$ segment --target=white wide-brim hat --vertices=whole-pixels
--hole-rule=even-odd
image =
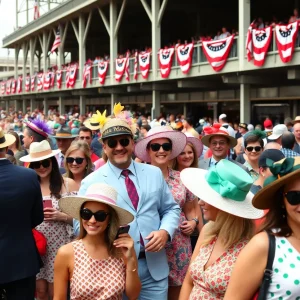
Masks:
[[[172,143],[172,150],[170,156],[170,160],[176,158],[184,149],[186,145],[187,139],[186,135],[181,132],[173,130],[170,126],[158,126],[157,127],[150,129],[146,137],[137,143],[134,150],[136,156],[140,159],[145,162],[152,162],[148,153],[147,146],[149,142],[155,139],[164,138],[169,139]]]
[[[117,214],[119,218],[120,225],[124,225],[129,223],[134,220],[134,216],[128,211],[120,207],[116,204],[117,198],[117,191],[112,187],[104,183],[96,183],[89,186],[84,196],[68,196],[64,197],[59,200],[59,206],[62,211],[70,216],[75,219],[80,220],[80,210],[82,206],[85,202],[90,202],[90,201],[102,203],[107,205],[114,209]]]
[[[187,143],[191,143],[194,147],[196,151],[198,159],[200,157],[203,151],[203,144],[200,139],[199,139],[195,137],[190,133],[188,132],[183,133],[187,136]]]
[[[92,130],[100,130],[100,123],[95,123],[91,122],[91,118],[87,120],[83,123],[84,126]]]
[[[34,142],[30,144],[29,154],[20,158],[20,161],[25,162],[32,162],[41,161],[46,159],[52,157],[61,152],[62,151],[58,149],[56,150],[52,150],[48,141],[44,140],[40,142]]]
[[[221,160],[217,165],[208,170],[204,170],[196,168],[186,168],[179,174],[184,185],[195,195],[207,203],[223,211],[236,216],[248,219],[258,219],[264,216],[264,210],[256,209],[252,204],[252,199],[254,196],[250,191],[252,183],[251,176],[241,168],[235,164],[227,160]],[[213,185],[218,186],[225,191],[228,195],[241,193],[243,195],[242,199],[236,200],[223,196],[212,187]],[[215,173],[211,175],[215,180],[214,184],[209,183],[206,177],[210,171]],[[221,172],[217,172],[222,168],[223,174]],[[241,183],[239,188],[237,181]],[[227,173],[230,176],[223,175]],[[231,188],[233,192],[229,192]],[[246,178],[248,175],[250,178]]]
[[[11,134],[4,134],[4,133],[1,127],[0,128],[0,148],[5,148],[13,144],[16,140],[15,136],[14,136]]]

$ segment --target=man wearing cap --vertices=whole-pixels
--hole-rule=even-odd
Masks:
[[[235,132],[234,130],[228,123],[227,115],[225,114],[221,114],[219,117],[219,123],[220,123],[222,127],[227,129],[228,133],[231,137],[235,138]]]
[[[272,121],[268,118],[264,121],[264,129],[267,136],[267,137],[271,135],[273,130],[273,125]]]
[[[300,116],[297,116],[293,122],[294,126],[293,124],[293,132],[295,136],[295,145],[293,150],[298,153],[300,153]]]
[[[230,149],[235,147],[237,144],[237,140],[231,136],[229,134],[226,128],[220,127],[218,131],[210,134],[206,135],[201,139],[202,143],[210,149],[212,153],[212,157],[203,159],[199,161],[199,168],[207,170],[211,167],[215,165],[222,159],[227,159],[233,162],[238,165],[245,170],[248,171],[246,167],[239,163],[229,157],[229,153]]]
[[[146,164],[137,163],[132,160],[132,155],[134,147],[133,135],[131,127],[122,119],[114,118],[107,121],[102,129],[102,135],[103,149],[108,158],[108,162],[103,166],[88,176],[83,180],[79,191],[79,195],[84,195],[88,187],[93,183],[104,182],[114,187],[118,192],[117,204],[123,208],[131,212],[135,217],[134,221],[130,223],[130,229],[129,233],[134,241],[134,245],[138,260],[138,268],[139,274],[142,284],[142,289],[138,298],[141,300],[166,300],[167,298],[169,269],[165,249],[166,242],[172,238],[175,230],[178,226],[179,220],[180,208],[174,200],[170,191],[159,168]],[[74,230],[79,225],[74,221]]]
[[[0,299],[4,295],[4,299],[13,300],[30,300],[34,299],[35,290],[36,274],[39,273],[41,266],[41,260],[37,251],[32,231],[32,229],[44,221],[42,195],[36,171],[11,164],[5,157],[8,147],[15,142],[15,136],[8,134],[4,134],[1,127],[0,129],[0,232]]]
[[[283,133],[288,132],[287,126],[283,124],[279,124],[275,126],[274,127],[271,135],[268,136],[268,140],[271,141],[273,141],[281,145],[282,145],[282,141],[281,138]]]

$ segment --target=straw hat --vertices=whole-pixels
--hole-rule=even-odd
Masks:
[[[300,123],[300,116],[296,116],[296,117],[292,122],[293,124]]]
[[[101,138],[103,139],[114,136],[123,135],[131,135],[133,138],[133,134],[132,129],[126,121],[122,119],[118,118],[111,118],[113,119],[109,119],[104,125],[101,130]]]
[[[170,160],[177,157],[184,149],[186,145],[187,138],[185,134],[181,132],[173,130],[170,126],[158,126],[153,128],[148,132],[146,137],[138,142],[135,146],[135,150],[134,151],[136,156],[143,161],[147,162],[151,162],[151,160],[147,150],[147,146],[149,142],[155,139],[164,138],[171,140],[172,144],[172,149],[170,157]]]
[[[57,130],[55,135],[52,137],[56,138],[65,139],[71,139],[69,138],[73,139],[77,137],[79,135],[75,135],[71,133],[71,129],[66,125],[62,125],[64,126],[60,126],[58,130]]]
[[[234,163],[233,163],[223,158],[217,165],[212,167],[208,170],[204,170],[196,168],[186,168],[179,174],[184,185],[195,195],[209,204],[221,210],[233,215],[248,219],[260,219],[264,214],[263,210],[256,209],[252,204],[253,195],[250,191],[253,181],[250,175],[245,171]]]
[[[117,198],[117,191],[109,185],[102,183],[97,183],[90,185],[87,189],[85,196],[68,196],[64,197],[59,200],[59,206],[61,210],[65,213],[78,220],[80,219],[80,210],[82,206],[85,202],[93,201],[105,204],[109,206],[115,210],[119,218],[121,226],[127,224],[133,221],[134,217],[130,212],[120,207],[116,204]]]
[[[300,172],[300,157],[296,157],[292,158],[286,158],[274,163],[271,160],[267,161],[267,165],[269,166],[270,170],[274,175],[267,178],[264,183],[264,187],[257,193],[253,199],[253,204],[256,208],[263,209],[267,209],[271,207],[275,197],[279,189],[289,182],[296,178],[300,178],[299,176]]]
[[[11,134],[4,134],[4,132],[2,128],[0,126],[0,148],[5,148],[13,144],[16,140],[16,138]]]
[[[92,130],[99,130],[100,128],[100,124],[99,122],[93,123],[95,122],[91,122],[91,118],[88,119],[83,123],[85,127],[86,127]]]
[[[191,133],[187,132],[183,133],[186,135],[187,139],[187,143],[191,143],[195,148],[197,155],[198,159],[200,157],[203,151],[203,144],[200,139],[195,138]]]
[[[230,143],[230,147],[233,148],[237,145],[237,139],[236,139],[229,135],[228,131],[226,128],[222,127],[218,128],[218,129],[214,127],[206,127],[205,126],[204,131],[206,135],[202,137],[201,141],[205,146],[210,147],[210,139],[215,136],[222,136],[226,138],[229,142]],[[214,124],[214,126],[216,125],[220,125],[218,124]]]
[[[30,162],[41,161],[46,159],[52,157],[61,152],[61,150],[51,150],[50,143],[46,140],[44,140],[40,142],[34,142],[30,144],[29,154],[20,158],[20,161],[25,162]]]

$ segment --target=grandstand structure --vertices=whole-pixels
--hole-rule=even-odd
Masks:
[[[274,28],[263,66],[258,66],[247,59],[246,43],[248,30],[252,20],[268,10],[270,19],[274,8],[274,14],[290,16],[297,2],[288,0],[285,7],[270,0],[238,0],[230,1],[214,0],[210,8],[203,1],[195,0],[66,0],[31,22],[15,31],[3,39],[3,47],[15,49],[15,63],[18,67],[19,53],[23,54],[24,64],[29,64],[29,70],[23,69],[22,91],[13,93],[0,93],[1,105],[8,107],[13,102],[17,108],[40,107],[47,111],[49,106],[58,107],[61,113],[66,113],[72,106],[79,106],[81,113],[97,109],[110,111],[114,103],[120,102],[134,111],[151,112],[154,118],[162,111],[176,113],[193,114],[196,118],[206,116],[217,118],[219,113],[226,113],[231,120],[247,122],[259,122],[268,115],[275,121],[282,122],[285,117],[297,115],[299,110],[300,88],[300,49],[299,36],[293,45],[292,58],[289,62],[282,62]],[[239,32],[233,38],[231,48],[223,68],[216,71],[208,60],[205,51],[204,42],[195,41],[188,72],[184,73],[181,63],[177,56],[176,45],[168,76],[164,79],[159,50],[165,48],[164,60],[169,52],[170,44],[180,39],[189,44],[192,36],[199,35],[203,32],[215,32],[224,25]],[[60,84],[57,83],[58,77],[54,75],[53,86],[38,90],[38,79],[34,83],[34,88],[26,92],[26,77],[37,76],[36,64],[40,65],[40,72],[47,73],[50,69],[54,72],[61,70]],[[151,52],[148,78],[143,78],[141,66],[136,66],[140,61],[136,52],[146,53]],[[128,48],[131,51],[123,78],[116,80],[119,67],[121,70]],[[99,61],[107,61],[109,56],[105,82],[100,82],[100,68]],[[75,75],[65,66],[67,55],[76,65]],[[222,49],[226,45],[221,43],[211,46],[212,51]],[[51,54],[51,48],[56,42],[59,33],[59,47]],[[49,56],[56,57],[57,67],[50,64]],[[69,76],[74,76],[72,86],[68,86]],[[20,74],[14,75],[16,81]],[[91,67],[87,74],[87,66]]]

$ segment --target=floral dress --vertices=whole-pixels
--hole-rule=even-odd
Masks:
[[[42,279],[46,280],[49,283],[53,283],[54,269],[54,262],[58,249],[62,246],[72,241],[74,237],[73,231],[73,227],[65,222],[57,221],[52,221],[50,222],[44,222],[37,226],[36,229],[44,234],[47,240],[47,248],[46,255],[41,257],[44,265],[41,269],[36,278],[37,280]],[[43,200],[47,200],[51,199],[53,208],[60,211],[58,204],[59,200],[58,201],[55,197],[45,196],[44,195]],[[73,192],[71,193],[68,192],[61,195],[63,197],[69,195],[74,195],[77,194]],[[66,183],[66,187],[68,191],[68,189]]]
[[[191,264],[190,269],[190,273],[194,286],[190,295],[189,300],[218,300],[223,299],[227,288],[234,265],[239,254],[244,247],[245,247],[249,240],[245,239],[234,244],[204,271],[204,267],[208,261],[214,248],[217,238],[216,236],[209,244],[200,248],[199,254]]]
[[[180,219],[179,226],[176,230],[173,237],[172,242],[166,243],[166,252],[169,266],[170,270],[169,277],[169,286],[181,286],[185,277],[189,264],[192,252],[190,237],[185,235],[181,232],[180,227],[183,222],[187,220],[183,211],[183,207],[186,202],[194,201],[195,197],[182,183],[180,177],[180,172],[175,170],[169,169],[169,176],[166,181],[170,189],[175,200],[179,205],[181,209]]]

